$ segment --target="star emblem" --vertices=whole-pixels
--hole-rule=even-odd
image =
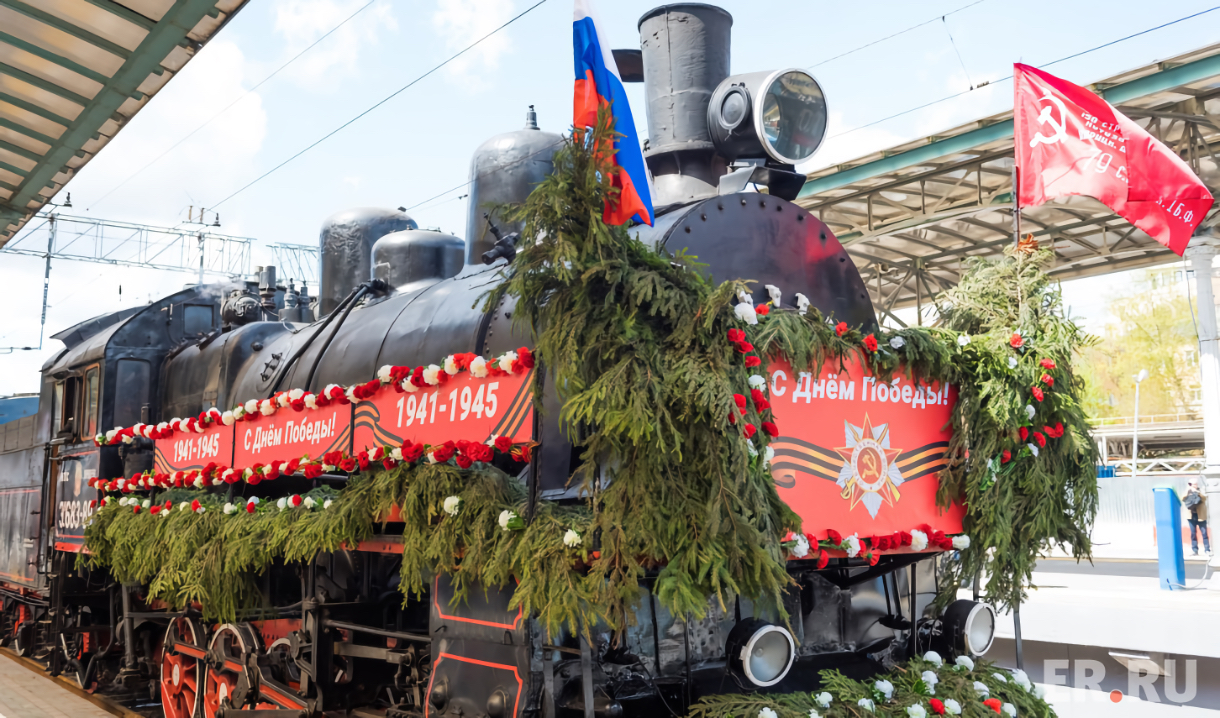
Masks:
[[[888,423],[873,427],[867,413],[862,426],[856,426],[845,420],[845,446],[834,449],[845,461],[836,483],[843,489],[841,497],[850,502],[849,511],[862,502],[874,519],[883,502],[892,506],[900,497],[897,487],[905,481],[895,462],[903,450],[891,448]]]

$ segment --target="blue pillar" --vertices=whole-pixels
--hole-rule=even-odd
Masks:
[[[1185,584],[1184,552],[1182,538],[1182,525],[1180,501],[1176,493],[1171,487],[1154,488],[1155,519],[1158,542],[1159,583],[1162,590],[1174,590]]]

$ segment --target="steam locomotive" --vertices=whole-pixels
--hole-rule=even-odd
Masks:
[[[515,226],[494,208],[521,202],[549,171],[563,137],[540,130],[531,107],[525,128],[489,139],[473,155],[466,239],[420,228],[403,210],[356,209],[333,215],[322,225],[320,292],[279,282],[274,267],[262,267],[257,278],[192,286],[146,305],[98,317],[55,334],[66,348],[43,366],[37,413],[0,424],[0,507],[6,526],[0,582],[4,639],[12,650],[47,662],[50,670],[137,707],[159,706],[167,718],[230,716],[253,710],[267,716],[361,715],[613,718],[681,714],[700,696],[731,691],[812,690],[821,667],[866,674],[937,641],[978,656],[991,645],[995,619],[987,606],[965,600],[938,617],[929,612],[939,551],[895,551],[871,565],[858,557],[838,556],[820,570],[808,561],[791,561],[786,623],[741,598],[726,611],[713,604],[704,620],[669,614],[643,586],[634,623],[624,633],[593,629],[592,638],[546,635],[529,616],[508,608],[512,590],[489,587],[460,603],[443,575],[423,598],[402,603],[393,533],[298,565],[272,565],[260,578],[264,604],[275,616],[210,626],[194,611],[169,611],[140,586],[119,584],[104,571],[76,568],[96,492],[89,479],[113,479],[151,469],[197,466],[211,455],[235,466],[269,446],[229,427],[228,439],[176,454],[147,439],[98,447],[91,438],[110,427],[149,425],[298,388],[311,392],[368,381],[384,365],[421,365],[460,351],[491,358],[529,342],[513,328],[511,297],[485,311],[480,301],[514,251]],[[649,132],[645,156],[654,182],[656,225],[631,230],[647,245],[697,254],[715,279],[759,279],[755,301],[766,302],[769,284],[852,326],[877,326],[863,279],[828,226],[793,202],[804,178],[793,167],[813,154],[825,133],[826,101],[815,79],[799,69],[729,76],[730,14],[717,7],[683,3],[650,10],[639,22],[641,49],[613,53],[624,81],[645,83]],[[941,512],[933,499],[946,441],[949,388],[865,382],[856,395],[855,380],[771,366],[774,403],[789,413],[772,468],[782,495],[805,520],[870,535],[927,523],[960,529],[960,514]],[[573,448],[557,420],[561,400],[548,382],[541,413],[522,400],[525,384],[506,380],[494,410],[490,383],[482,432],[528,438],[539,446],[520,478],[541,501],[573,501]],[[363,430],[416,437],[404,412],[359,402],[335,411],[340,427],[285,440],[358,450]],[[271,492],[300,491],[321,480],[295,476],[278,479]],[[880,474],[854,475],[863,457],[886,467]]]

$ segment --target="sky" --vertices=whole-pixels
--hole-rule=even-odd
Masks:
[[[266,243],[316,244],[325,217],[349,207],[407,207],[419,224],[463,236],[470,155],[487,138],[522,127],[527,106],[535,105],[542,129],[563,133],[570,122],[572,97],[571,1],[545,0],[504,29],[421,80],[435,66],[532,6],[535,0],[253,0],[68,185],[74,207],[65,214],[169,226],[185,221],[190,207],[219,212],[222,232],[255,239],[254,265],[270,261]],[[1011,108],[1011,63],[1042,65],[1212,7],[1209,0],[1176,0],[1172,3],[1086,2],[1067,0],[884,0],[850,3],[731,0],[717,3],[733,13],[732,73],[793,67],[810,69],[825,90],[831,112],[827,140],[802,171],[834,164]],[[57,260],[51,272],[46,333],[176,290],[194,278],[188,274]],[[1052,72],[1083,85],[1206,45],[1220,37],[1220,10],[1050,66]],[[0,264],[9,312],[0,326],[0,347],[38,345],[44,260],[9,255]],[[56,340],[43,339],[43,350],[0,354],[0,395],[36,390],[39,365],[62,347]],[[637,21],[655,2],[595,0],[611,47],[638,48]],[[1068,302],[1087,325],[1104,325],[1104,287],[1116,286],[1114,278],[1065,284]],[[263,179],[251,182],[382,100],[383,104]],[[640,137],[647,137],[642,85],[627,86]],[[272,72],[355,13],[353,18],[268,80]],[[876,121],[978,86],[964,95],[881,122]]]

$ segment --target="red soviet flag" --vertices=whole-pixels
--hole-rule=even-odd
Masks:
[[[1019,205],[1034,206],[1060,196],[1091,195],[1180,256],[1212,202],[1212,196],[1186,164],[1169,149],[1098,96],[1071,83],[1031,67],[1019,64],[1014,66],[1014,132],[1016,163],[1019,169]]]

